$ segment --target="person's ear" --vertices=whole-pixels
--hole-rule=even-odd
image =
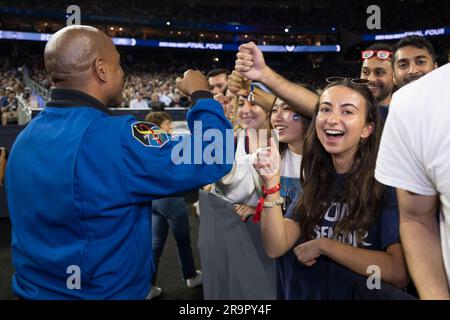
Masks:
[[[102,82],[107,82],[107,70],[105,61],[101,58],[96,58],[94,62],[94,72],[97,78]]]
[[[373,122],[369,122],[371,123],[366,124],[361,135],[361,139],[365,139],[367,138],[373,133],[374,129],[375,126]]]
[[[438,68],[438,64],[436,61],[434,64],[434,68],[432,69],[437,69]]]

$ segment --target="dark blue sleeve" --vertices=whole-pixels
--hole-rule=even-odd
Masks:
[[[131,117],[122,125],[121,134],[124,164],[124,172],[127,191],[133,201],[145,201],[176,194],[203,186],[217,181],[231,170],[234,157],[234,138],[232,125],[224,115],[222,106],[216,101],[212,99],[199,99],[192,109],[187,113],[187,122],[192,135],[185,136],[179,139],[172,139],[169,135],[167,141],[162,134],[157,143],[153,143],[152,139],[144,136],[139,140],[133,134],[133,125],[138,122]]]
[[[288,218],[294,220],[295,220],[295,208],[298,201],[301,195],[301,191],[299,190],[296,195],[287,209],[286,213],[284,217],[284,218]]]
[[[394,188],[386,186],[383,202],[382,209],[380,213],[381,225],[380,231],[381,249],[385,250],[391,245],[396,243],[400,243],[399,226],[399,213],[396,192]]]

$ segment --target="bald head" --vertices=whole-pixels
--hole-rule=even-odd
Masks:
[[[115,95],[117,99],[118,94],[117,91],[121,91],[123,83],[123,73],[119,63],[119,56],[111,39],[103,32],[93,27],[87,26],[76,25],[65,27],[52,35],[45,48],[44,57],[46,70],[51,79],[55,87],[64,88],[77,89],[88,93],[99,99],[103,96]],[[118,80],[122,80],[122,85],[119,86]],[[104,99],[108,100],[108,96]]]
[[[60,30],[51,37],[46,46],[44,56],[46,69],[53,82],[57,85],[62,82],[70,85],[73,82],[83,81],[88,75],[96,58],[105,54],[101,48],[106,45],[109,39],[106,35],[97,29],[89,26],[69,26]]]

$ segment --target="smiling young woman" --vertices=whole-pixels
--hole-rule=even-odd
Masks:
[[[270,124],[270,128],[276,131],[278,137],[281,160],[280,173],[280,195],[284,198],[283,213],[285,213],[287,209],[297,194],[301,190],[300,179],[300,169],[303,151],[303,147],[306,134],[310,121],[306,118],[293,111],[291,107],[278,97],[269,114]]]
[[[375,162],[382,130],[382,121],[374,99],[367,86],[355,84],[347,79],[325,87],[316,107],[316,116],[313,120],[307,134],[304,146],[300,180],[303,190],[296,198],[284,217],[280,206],[263,209],[261,224],[264,248],[270,257],[280,257],[278,268],[282,298],[289,299],[352,299],[355,286],[365,281],[371,266],[377,266],[381,272],[381,279],[385,287],[392,287],[388,283],[400,288],[405,287],[409,281],[399,237],[399,221],[397,204],[394,190],[378,183],[374,177]],[[272,162],[279,161],[279,155],[273,143],[269,151],[271,161],[259,162],[256,167],[262,178],[266,189],[271,189],[280,182],[279,172],[266,174]],[[265,197],[267,202],[273,202],[281,196],[276,192]]]

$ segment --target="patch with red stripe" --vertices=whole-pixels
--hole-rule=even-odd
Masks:
[[[160,148],[166,144],[169,140],[168,134],[158,126],[150,122],[139,121],[134,123],[131,125],[133,137],[145,146],[148,147],[156,147]]]

